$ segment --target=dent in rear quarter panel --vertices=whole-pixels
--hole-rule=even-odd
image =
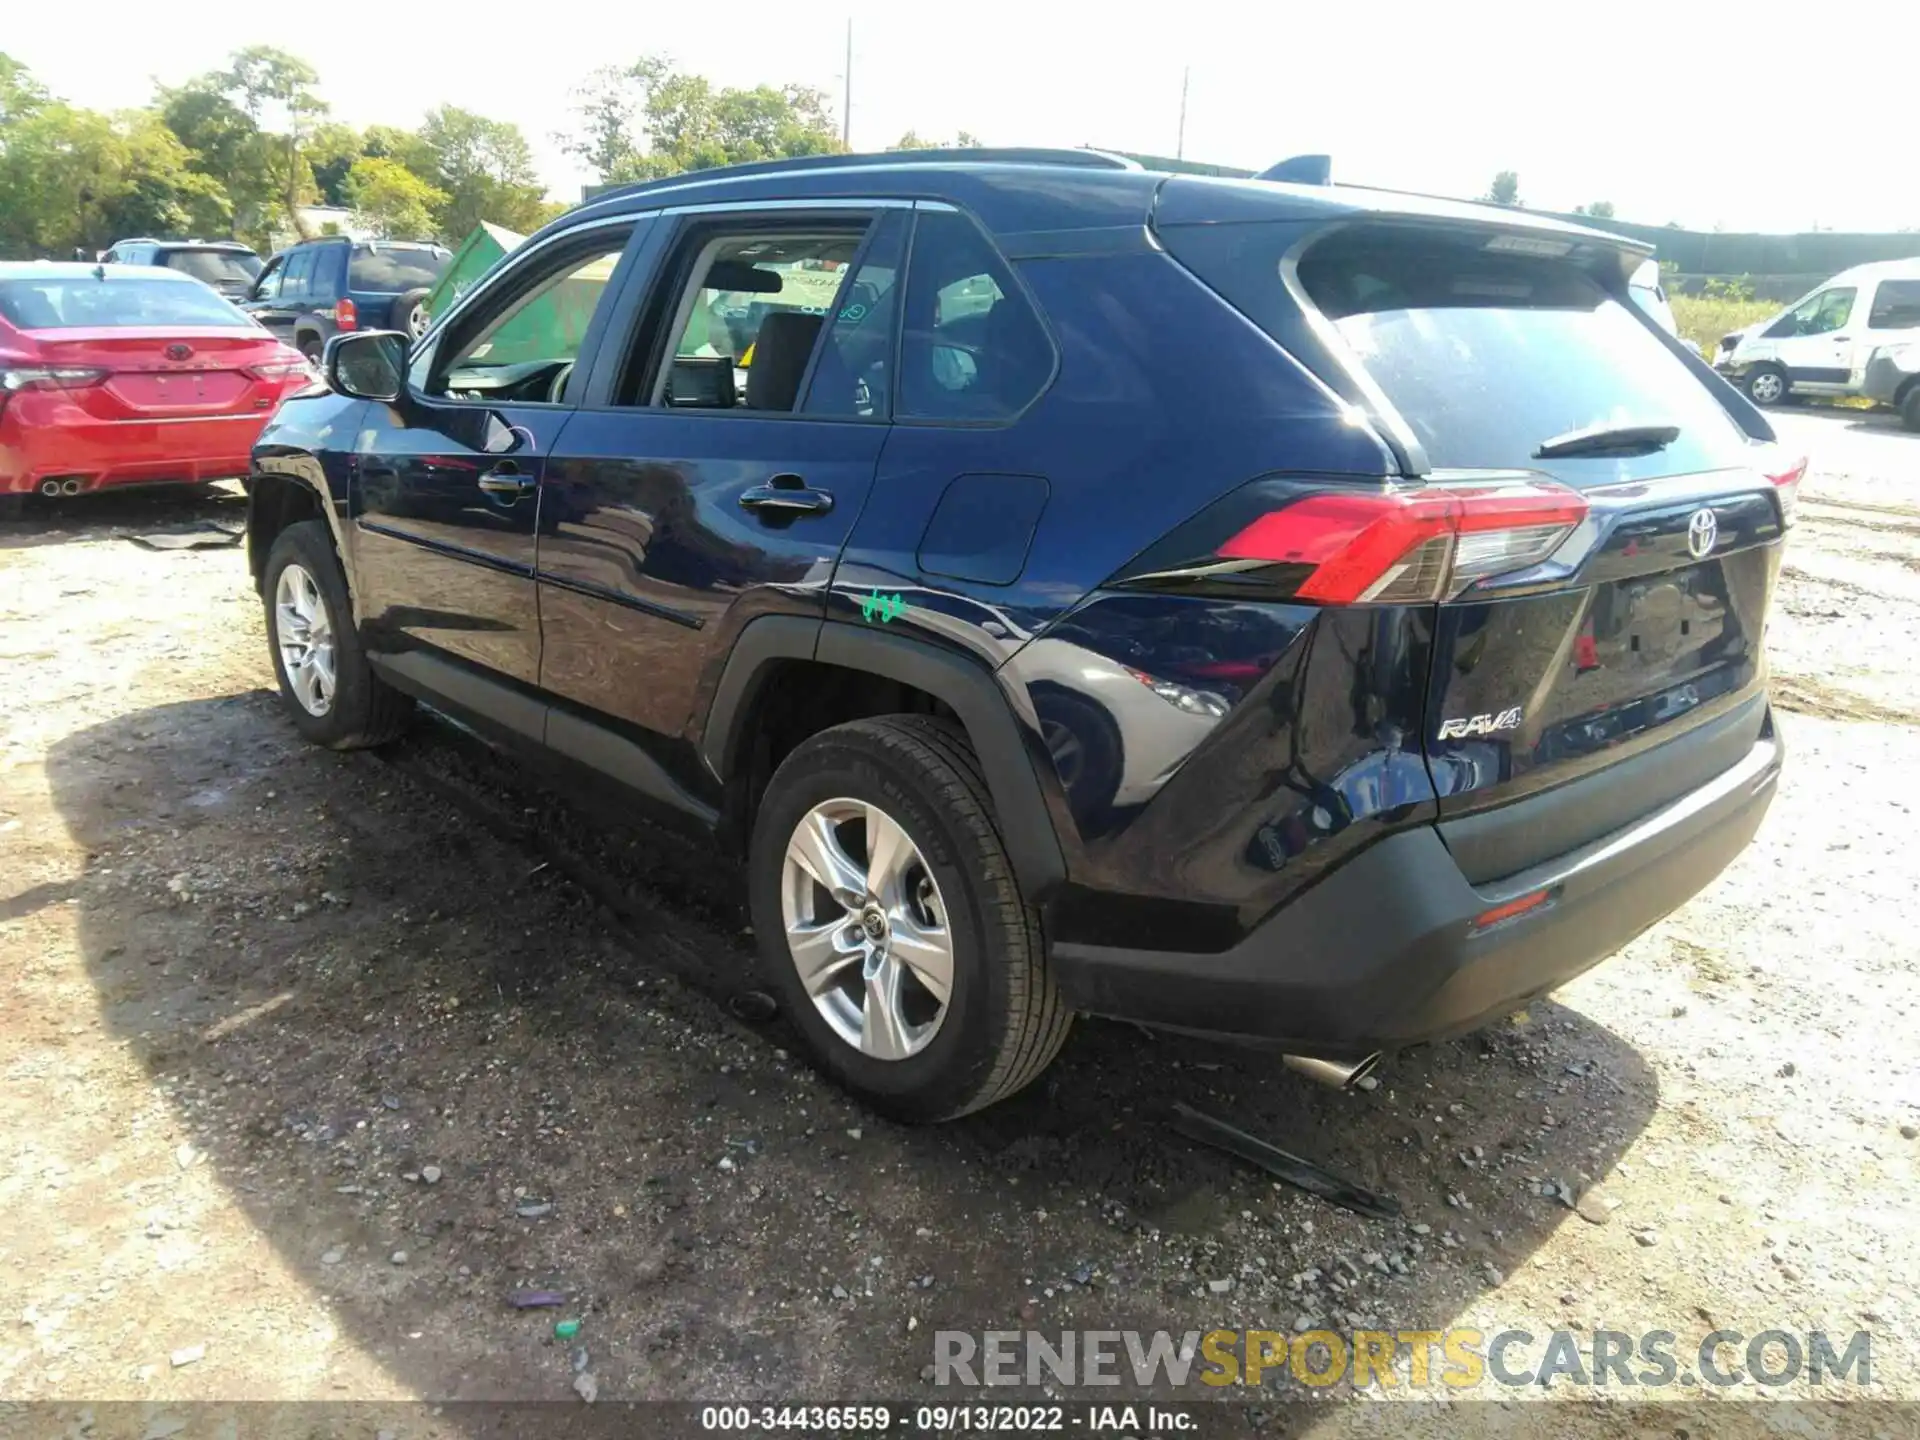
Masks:
[[[1042,761],[1064,798],[1070,884],[1054,908],[1055,937],[1080,943],[1201,951],[1225,949],[1326,871],[1388,833],[1435,818],[1434,794],[1420,745],[1421,708],[1432,645],[1430,607],[1382,607],[1327,611],[1305,606],[1102,593],[1015,657],[1002,675],[1023,687],[1051,745]]]

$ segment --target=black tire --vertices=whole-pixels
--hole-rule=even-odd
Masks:
[[[1776,406],[1787,402],[1791,394],[1791,385],[1784,370],[1775,365],[1765,364],[1754,367],[1745,378],[1742,387],[1748,398],[1755,404],[1762,407]]]
[[[1024,901],[995,823],[989,793],[963,729],[951,720],[902,714],[852,722],[817,734],[791,752],[771,780],[756,818],[748,862],[751,909],[762,969],[823,1071],[882,1113],[916,1123],[952,1118],[1003,1099],[1033,1081],[1057,1055],[1073,1019],[1050,978],[1039,912]],[[812,807],[840,797],[882,807],[919,850],[944,902],[953,956],[953,979],[946,1012],[925,1048],[903,1059],[876,1059],[841,1038],[814,1007],[789,951],[781,902],[782,874],[789,840]]]
[[[389,328],[408,334],[410,338],[417,339],[424,333],[427,317],[423,304],[431,291],[423,288],[405,292],[395,297],[390,312]]]
[[[303,333],[297,339],[297,347],[302,355],[311,363],[317,366],[321,363],[324,347],[324,341],[320,336],[310,333]]]
[[[1903,426],[1907,431],[1920,432],[1920,383],[1911,387],[1902,399],[1899,412]]]
[[[280,532],[269,551],[261,586],[271,658],[282,700],[295,725],[307,739],[328,748],[345,750],[375,746],[396,738],[405,728],[414,708],[411,698],[383,683],[367,665],[344,580],[326,523],[311,519],[291,525]],[[315,581],[326,610],[333,641],[335,687],[327,713],[315,715],[300,702],[288,677],[279,642],[275,599],[282,573],[296,561]]]

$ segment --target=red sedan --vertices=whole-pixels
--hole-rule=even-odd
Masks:
[[[283,396],[310,383],[314,374],[305,359],[199,280],[158,267],[33,262],[0,264],[0,510],[29,493],[71,495],[115,485],[200,481],[247,474],[251,446]]]

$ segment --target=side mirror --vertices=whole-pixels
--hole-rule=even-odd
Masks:
[[[407,358],[408,336],[388,330],[338,334],[328,340],[323,355],[323,372],[329,386],[337,392],[355,398],[385,402],[396,400],[403,391]]]

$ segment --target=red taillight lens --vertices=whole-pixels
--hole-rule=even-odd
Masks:
[[[342,298],[337,303],[335,309],[335,318],[338,329],[342,331],[352,331],[358,326],[357,307],[354,301],[348,298]]]
[[[1314,567],[1296,589],[1298,598],[1333,604],[1365,602],[1402,603],[1448,599],[1479,580],[1528,568],[1548,559],[1587,514],[1587,502],[1576,492],[1550,482],[1516,479],[1365,493],[1318,493],[1257,518],[1226,541],[1216,552],[1222,559]]]
[[[302,356],[294,355],[283,358],[278,358],[246,367],[246,373],[256,378],[272,382],[281,382],[310,379],[316,374],[314,367]]]
[[[1780,502],[1783,526],[1790,525],[1794,522],[1799,488],[1808,466],[1807,458],[1801,458],[1791,465],[1775,473],[1770,470],[1767,477],[1774,486]]]
[[[14,366],[0,369],[0,395],[9,395],[30,389],[76,389],[95,385],[107,378],[109,371],[100,368],[82,367]]]

